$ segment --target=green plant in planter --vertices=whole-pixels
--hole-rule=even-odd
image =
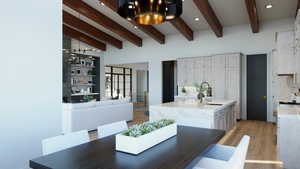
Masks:
[[[186,92],[187,92],[185,87],[184,86],[181,90],[182,93],[186,94]]]
[[[122,134],[126,136],[137,137],[144,135],[156,130],[167,126],[175,123],[175,121],[173,120],[164,120],[166,119],[155,122],[147,122],[129,127],[130,128],[122,133]]]
[[[83,99],[87,102],[88,102],[94,99],[94,97],[92,96],[87,95],[83,96]]]

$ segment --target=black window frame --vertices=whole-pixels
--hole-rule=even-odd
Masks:
[[[114,75],[117,75],[117,92],[118,98],[121,96],[123,96],[124,99],[126,96],[126,76],[130,76],[130,91],[129,95],[131,99],[132,97],[132,69],[130,68],[121,67],[113,66],[105,66],[105,67],[110,69],[110,72],[106,72],[105,70],[105,75],[110,75],[110,97],[113,97],[113,93],[114,85],[113,87],[114,81]],[[120,91],[120,87],[119,78],[121,76],[123,76],[123,85],[122,83],[123,88],[123,92],[121,94]],[[123,69],[123,73],[114,73],[114,68],[121,69]],[[130,73],[126,73],[126,70],[130,70]]]

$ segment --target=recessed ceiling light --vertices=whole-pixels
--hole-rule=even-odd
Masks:
[[[106,5],[102,2],[99,3],[103,6],[104,6]]]
[[[201,19],[199,17],[195,17],[194,19],[195,21],[199,21]]]
[[[273,7],[273,5],[272,4],[268,4],[264,7],[267,9],[269,9]]]
[[[138,29],[138,27],[136,26],[133,27],[136,29]]]

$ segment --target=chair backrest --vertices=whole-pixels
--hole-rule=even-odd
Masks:
[[[118,122],[112,123],[104,125],[98,127],[98,138],[102,138],[112,135],[119,133],[128,129],[128,127],[126,121],[120,121]]]
[[[63,135],[50,138],[42,140],[42,145],[43,155],[46,155],[59,151],[76,146],[82,144],[89,142],[89,137],[88,132],[87,130],[83,130],[81,131],[70,133]]]
[[[250,141],[250,137],[248,136],[244,136],[240,142],[238,146],[237,146],[235,151],[229,162],[232,167],[232,169],[244,169],[245,162],[249,145]]]

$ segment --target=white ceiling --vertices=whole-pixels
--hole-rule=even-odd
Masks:
[[[223,27],[236,25],[249,23],[248,15],[245,4],[245,0],[209,0],[210,3],[221,23]],[[297,4],[297,0],[256,0],[260,22],[285,18],[292,17],[295,15]],[[192,29],[194,31],[205,30],[210,28],[198,9],[194,4],[193,0],[185,0],[183,6],[183,12],[182,16],[181,16]],[[149,36],[139,30],[134,28],[128,21],[122,18],[116,13],[107,7],[100,5],[99,0],[82,0],[107,16],[126,28],[130,31],[143,38],[147,37]],[[75,16],[79,17],[83,20],[105,32],[112,35],[121,40],[125,40],[89,19],[81,15],[69,8],[64,5],[63,9],[69,12]],[[173,34],[180,34],[170,23],[164,23],[160,25],[155,25],[153,26],[166,35]],[[269,3],[273,3],[273,8],[269,9],[265,9],[265,5]],[[198,21],[194,21],[195,16],[201,19]]]

